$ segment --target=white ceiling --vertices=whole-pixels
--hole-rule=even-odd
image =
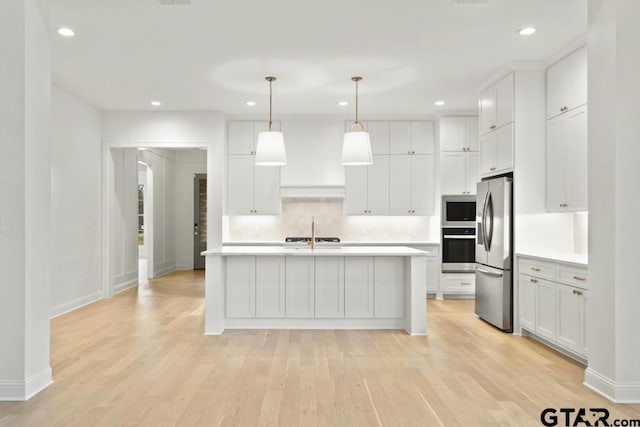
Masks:
[[[85,98],[103,110],[148,110],[150,100],[161,100],[166,110],[216,110],[235,115],[262,115],[268,111],[268,86],[264,79],[267,74],[279,77],[274,84],[274,114],[351,114],[353,107],[353,75],[361,75],[361,115],[430,115],[436,110],[470,110],[476,107],[475,90],[482,81],[512,60],[543,60],[586,33],[587,7],[585,0],[491,0],[486,4],[458,5],[449,0],[270,0],[192,0],[189,6],[161,6],[157,0],[52,0],[53,78],[56,83]],[[70,26],[77,36],[66,40],[53,31],[60,26]],[[537,27],[535,35],[523,37],[516,33],[517,28],[530,25]],[[438,98],[446,101],[445,107],[433,107]],[[251,108],[244,105],[247,100],[256,100],[257,106]],[[339,100],[349,100],[350,107],[338,107]]]

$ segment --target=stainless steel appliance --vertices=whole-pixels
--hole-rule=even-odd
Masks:
[[[444,195],[442,198],[442,227],[475,227],[476,211],[476,196],[472,195]]]
[[[476,286],[475,313],[481,318],[501,329],[508,332],[512,332],[513,304],[512,280],[513,244],[512,203],[512,177],[499,177],[483,181],[477,184],[477,205]]]
[[[474,227],[442,227],[442,273],[464,272],[471,273],[475,271],[476,231]]]

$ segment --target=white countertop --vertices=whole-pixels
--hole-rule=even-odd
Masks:
[[[352,246],[337,248],[297,248],[278,246],[224,246],[202,252],[202,255],[244,256],[429,256],[428,252],[419,250],[404,246]]]
[[[588,254],[566,253],[557,253],[549,252],[544,254],[544,255],[533,252],[524,251],[522,252],[517,252],[516,255],[519,256],[533,258],[545,261],[556,262],[560,262],[574,264],[581,267],[588,267]]]
[[[416,241],[342,241],[340,244],[344,246],[356,246],[360,245],[365,246],[440,246],[440,242]],[[226,241],[221,244],[224,246],[282,246],[284,242],[280,241]]]

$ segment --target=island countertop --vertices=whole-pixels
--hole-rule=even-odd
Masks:
[[[307,248],[280,246],[223,246],[202,252],[201,255],[236,256],[345,256],[383,256],[387,257],[398,256],[404,257],[409,256],[429,256],[428,252],[404,246],[356,246],[334,247],[316,247],[315,249]]]

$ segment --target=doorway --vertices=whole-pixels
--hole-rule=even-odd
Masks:
[[[207,249],[207,174],[194,174],[194,225],[193,241],[194,249],[194,262],[193,266],[194,270],[201,270],[205,269],[205,257],[200,254]]]
[[[152,213],[153,205],[152,200],[153,194],[151,190],[153,179],[153,174],[152,170],[147,163],[138,160],[137,165],[138,169],[137,178],[138,197],[137,202],[137,231],[138,253],[138,285],[148,283],[148,279],[153,277],[153,256]]]

